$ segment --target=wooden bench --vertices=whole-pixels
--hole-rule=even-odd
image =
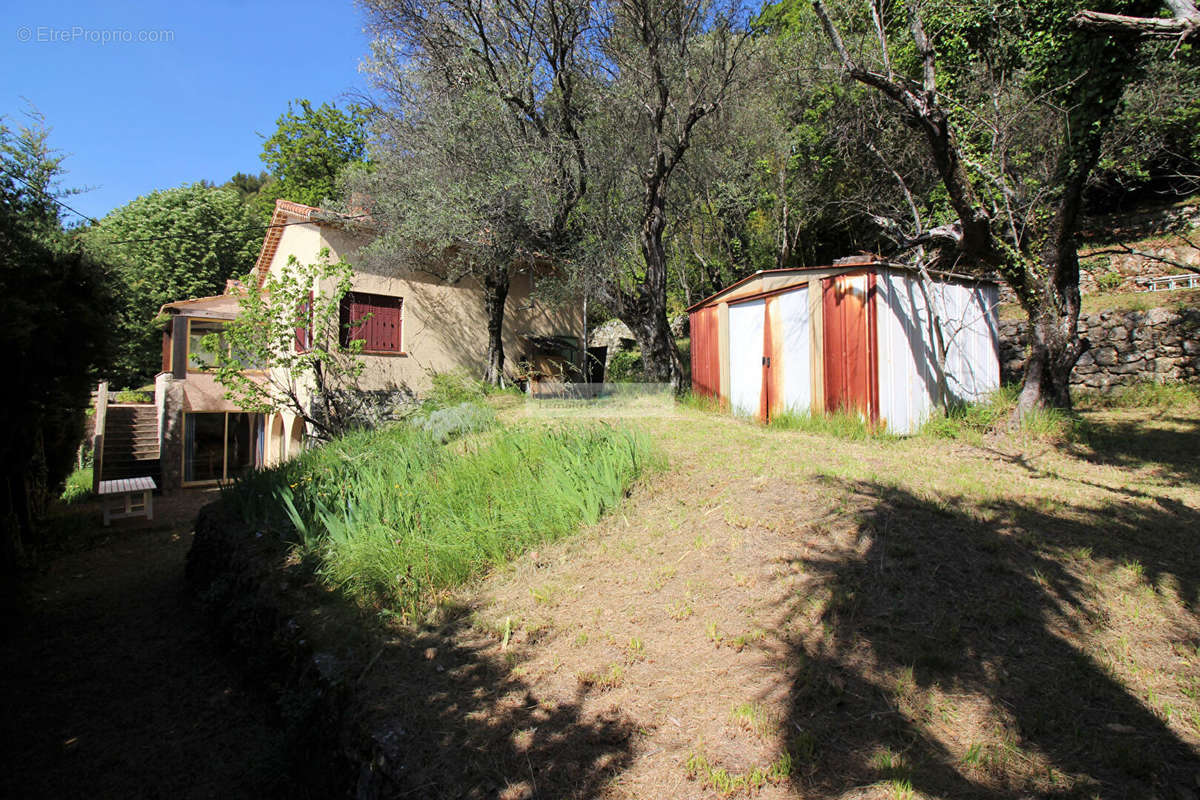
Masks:
[[[153,520],[153,505],[152,492],[157,488],[153,478],[147,476],[123,479],[100,481],[98,493],[104,503],[103,518],[103,525],[107,527],[112,519],[144,516],[149,520]],[[109,498],[117,498],[120,502],[114,507]]]

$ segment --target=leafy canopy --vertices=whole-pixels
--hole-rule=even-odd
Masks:
[[[331,199],[336,200],[342,197],[337,181],[338,173],[351,165],[367,167],[367,110],[352,103],[344,111],[329,103],[314,107],[306,98],[289,103],[288,111],[279,117],[276,131],[265,140],[261,158],[276,181],[263,189],[270,195],[271,204],[277,198],[317,206]]]
[[[263,230],[235,190],[196,183],[172,189],[155,191],[111,212],[85,234],[89,249],[112,266],[118,279],[118,350],[111,378],[120,385],[136,386],[151,379],[160,367],[160,331],[153,320],[164,303],[222,293],[226,279],[243,274],[256,259]]]

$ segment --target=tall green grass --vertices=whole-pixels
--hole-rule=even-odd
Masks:
[[[358,602],[415,616],[444,592],[537,545],[565,536],[583,523],[592,523],[619,501],[634,481],[656,462],[644,435],[602,426],[550,429],[521,428],[496,432],[456,446],[442,446],[424,430],[405,426],[348,437],[306,454],[296,462],[248,480],[238,489],[243,510],[272,513],[272,526],[291,532],[324,580]]]
[[[936,414],[924,423],[919,434],[934,438],[959,439],[974,441],[981,439],[984,435],[1008,430],[1012,416],[1016,408],[1020,385],[1008,384],[993,392],[984,400],[950,408],[945,415]],[[1022,433],[1038,438],[1067,438],[1074,434],[1078,421],[1070,412],[1049,408],[1035,408],[1023,416],[1020,428]]]
[[[1158,408],[1185,408],[1200,405],[1200,386],[1178,382],[1167,382],[1141,381],[1128,386],[1114,387],[1105,393],[1094,391],[1080,391],[1075,394],[1078,407],[1089,409]]]
[[[92,489],[93,485],[93,469],[90,465],[75,470],[67,478],[60,499],[68,505],[79,503],[92,499],[93,495]]]
[[[852,440],[882,439],[895,438],[893,434],[889,434],[882,425],[874,425],[862,415],[855,411],[839,410],[827,413],[800,413],[784,412],[773,417],[767,425],[771,428],[781,430],[794,430]]]
[[[675,398],[677,404],[684,408],[709,413],[721,413],[724,409],[719,398],[697,393],[691,390],[688,390]]]

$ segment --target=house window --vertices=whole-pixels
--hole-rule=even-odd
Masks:
[[[402,353],[402,298],[383,295],[360,293],[349,293],[341,301],[341,318],[342,344],[346,345],[352,340],[362,340],[364,352]]]
[[[188,353],[187,362],[188,370],[194,372],[204,372],[216,367],[216,353],[204,346],[204,337],[214,333],[218,335],[218,348],[221,353],[236,357],[243,369],[251,371],[265,370],[267,365],[252,354],[232,350],[223,333],[225,323],[218,321],[188,319]]]
[[[215,366],[216,354],[204,346],[203,338],[211,334],[221,335],[224,323],[204,320],[190,319],[188,331],[188,370],[193,371],[201,371]],[[222,336],[219,345],[223,351],[225,347]]]

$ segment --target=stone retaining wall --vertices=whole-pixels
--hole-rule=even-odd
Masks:
[[[1078,332],[1092,343],[1091,349],[1081,357],[1072,374],[1072,387],[1105,391],[1113,387],[1147,381],[1200,383],[1200,307],[1156,308],[1144,311],[1105,311],[1080,318]],[[1026,355],[1026,338],[1027,322],[1023,320],[1002,320],[1000,324],[1000,352],[1002,381],[1020,381]]]

